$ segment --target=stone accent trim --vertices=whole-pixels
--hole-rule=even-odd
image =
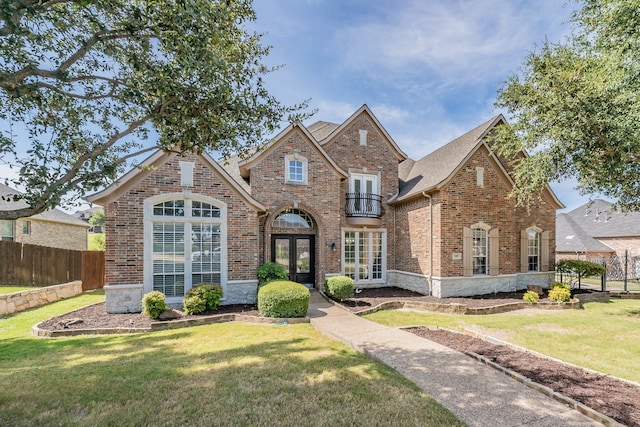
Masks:
[[[226,295],[223,295],[223,305],[240,304],[255,304],[257,301],[257,297],[258,279],[252,280],[233,280],[227,282],[226,291]]]
[[[121,285],[113,285],[105,286],[104,288],[106,299],[105,307],[107,313],[138,313],[142,311],[142,299],[144,291],[144,284],[123,284]]]
[[[470,296],[489,294],[499,292],[509,292],[526,289],[528,285],[539,285],[545,288],[554,280],[554,272],[523,273],[493,276],[451,277],[432,277],[432,295],[440,298]]]
[[[400,288],[419,293],[423,295],[431,295],[431,289],[428,276],[421,274],[407,272],[394,270],[387,270],[387,286]]]
[[[0,315],[11,314],[59,300],[75,296],[82,293],[82,281],[72,281],[74,282],[29,290],[19,291],[4,295],[0,295]]]

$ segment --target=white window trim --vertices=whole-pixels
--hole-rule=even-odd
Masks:
[[[387,229],[369,228],[348,228],[341,228],[341,246],[342,250],[341,257],[341,275],[345,275],[345,268],[344,264],[345,254],[345,232],[377,232],[381,233],[382,256],[381,271],[382,274],[380,279],[373,279],[362,281],[354,280],[354,284],[379,284],[386,283],[387,277]],[[373,264],[373,251],[369,250],[369,258],[368,265],[372,268]],[[358,270],[358,257],[356,257],[356,264],[355,269]],[[372,277],[372,270],[369,270],[369,277]],[[358,247],[357,242],[355,247]]]
[[[223,296],[222,301],[226,300],[227,292],[227,274],[228,270],[227,249],[227,205],[220,200],[199,194],[169,193],[147,198],[144,202],[144,258],[143,263],[144,293],[152,292],[153,288],[153,222],[165,222],[184,223],[184,230],[185,236],[191,236],[191,223],[207,223],[220,225],[220,243],[221,247],[220,261],[221,265],[220,278],[220,284],[223,290]],[[183,217],[153,215],[153,205],[172,200],[185,200],[185,213]],[[218,208],[220,212],[220,218],[213,218],[191,217],[191,211],[192,201],[198,201],[210,204]],[[185,244],[185,290],[185,294],[192,287],[191,278],[191,262],[186,260],[191,260],[191,245]],[[183,297],[167,297],[167,303],[182,303]]]
[[[527,237],[527,272],[541,272],[542,256],[542,229],[534,225],[526,229],[525,230]],[[529,270],[529,263],[528,259],[529,255],[528,251],[529,249],[529,232],[535,232],[537,239],[537,259],[538,257],[537,266],[537,270]]]
[[[284,169],[285,183],[289,184],[300,185],[308,185],[308,159],[305,157],[297,153],[285,156],[284,161]],[[291,161],[297,161],[302,163],[302,180],[300,181],[290,179],[290,169],[289,169]]]
[[[380,173],[369,173],[363,170],[349,169],[349,193],[355,193],[355,182],[356,178],[373,178],[373,193],[371,194],[380,195],[382,190],[380,189],[381,181]]]

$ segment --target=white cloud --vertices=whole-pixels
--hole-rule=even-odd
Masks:
[[[510,0],[478,1],[415,1],[408,3],[399,3],[385,9],[383,13],[375,14],[360,22],[340,28],[334,34],[335,44],[342,47],[344,64],[347,68],[366,72],[378,78],[388,78],[388,73],[393,72],[395,77],[433,74],[439,81],[438,85],[480,82],[486,82],[488,77],[502,76],[513,70],[526,51],[534,48],[532,41],[542,41],[545,37],[542,19],[548,18],[539,12],[546,2],[514,2]],[[531,13],[535,6],[537,13]]]

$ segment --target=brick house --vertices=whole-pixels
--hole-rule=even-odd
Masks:
[[[52,209],[30,217],[20,218],[13,220],[0,220],[0,240],[5,240],[44,246],[75,250],[87,250],[87,234],[88,224],[81,220],[58,209]],[[23,201],[15,201],[8,199],[21,192],[0,183],[0,210],[11,210],[27,207],[27,203]]]
[[[507,196],[512,184],[505,161],[493,153],[486,137],[504,118],[497,116],[417,162],[407,157],[365,104],[342,124],[318,122],[308,127],[298,124],[287,127],[261,151],[244,160],[233,158],[218,163],[206,154],[181,157],[157,152],[143,163],[148,167],[132,170],[114,185],[88,199],[105,207],[107,308],[111,311],[139,311],[141,295],[154,289],[164,291],[171,303],[179,303],[187,289],[201,281],[221,283],[226,304],[256,302],[256,267],[269,260],[286,266],[291,279],[320,289],[327,276],[350,275],[358,287],[397,286],[436,296],[472,295],[526,287],[529,283],[546,286],[553,278],[555,226],[555,210],[563,206],[548,188],[540,204],[528,210],[517,208]]]
[[[640,258],[640,212],[632,212],[624,213],[614,207],[612,203],[600,199],[596,199],[569,212],[558,214],[556,219],[557,259],[585,259],[596,260],[600,258],[608,258],[612,256],[624,257],[626,253],[629,257]]]

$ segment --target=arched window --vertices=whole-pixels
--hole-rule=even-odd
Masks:
[[[309,229],[314,228],[313,221],[309,215],[305,212],[298,209],[287,209],[279,214],[275,219],[273,225],[274,228],[303,229]]]
[[[527,251],[528,267],[528,271],[539,271],[540,265],[539,260],[540,262],[540,235],[537,231],[533,229],[529,229],[527,232]]]
[[[191,287],[202,282],[216,283],[226,287],[226,204],[204,196],[185,198],[181,193],[151,197],[145,204],[145,291],[156,290],[164,293],[170,302],[172,298],[182,298]]]

